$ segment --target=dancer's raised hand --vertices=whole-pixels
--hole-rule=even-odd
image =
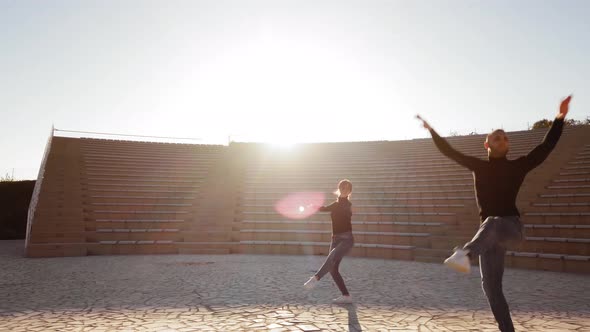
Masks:
[[[569,102],[571,101],[572,95],[571,95],[567,97],[561,102],[559,112],[557,116],[556,115],[556,119],[564,119],[567,114],[569,111]]]
[[[425,129],[430,130],[431,130],[431,128],[429,124],[423,119],[422,119],[420,115],[417,114],[415,117],[419,120],[422,121],[422,124]]]

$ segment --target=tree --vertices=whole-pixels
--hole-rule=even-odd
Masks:
[[[531,129],[535,129],[546,128],[550,127],[552,125],[552,121],[546,119],[542,119],[534,123]]]
[[[567,126],[575,126],[586,125],[590,125],[590,117],[587,117],[587,118],[583,120],[567,119],[564,121],[564,125]],[[542,119],[534,123],[531,129],[535,129],[546,128],[550,127],[552,124],[554,122],[546,119]]]
[[[13,182],[15,181],[14,176],[13,176],[9,174],[7,172],[5,176],[0,176],[0,182]]]

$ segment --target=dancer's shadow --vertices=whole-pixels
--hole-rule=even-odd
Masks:
[[[356,309],[356,305],[352,304],[347,304],[349,305],[344,305],[344,306],[348,312],[348,324],[349,332],[362,332],[362,329],[358,320]]]

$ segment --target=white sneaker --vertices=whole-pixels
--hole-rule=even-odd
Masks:
[[[333,303],[338,304],[352,304],[353,302],[352,297],[349,295],[344,295],[332,300]]]
[[[471,268],[470,261],[468,255],[467,255],[469,251],[461,249],[456,249],[454,253],[444,261],[444,264],[455,270],[459,272],[466,273],[470,273]]]
[[[312,276],[304,285],[305,288],[308,289],[312,289],[316,286],[319,281],[315,276]]]

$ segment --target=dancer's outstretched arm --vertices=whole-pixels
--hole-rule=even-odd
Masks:
[[[333,209],[337,204],[337,202],[333,202],[333,203],[327,206],[320,206],[318,210],[318,211],[322,212],[326,212],[334,210]]]
[[[544,138],[542,142],[525,156],[519,159],[526,171],[529,171],[539,165],[545,160],[556,145],[563,131],[564,120],[569,110],[569,103],[572,97],[571,94],[561,102],[559,111],[554,120],[550,128]]]
[[[420,115],[416,115],[416,118],[422,122],[423,127],[429,131],[437,148],[439,149],[442,154],[453,160],[459,164],[473,171],[480,165],[483,161],[477,158],[465,155],[451,147],[451,145],[443,138],[439,136],[436,132],[425,120],[420,117]]]

